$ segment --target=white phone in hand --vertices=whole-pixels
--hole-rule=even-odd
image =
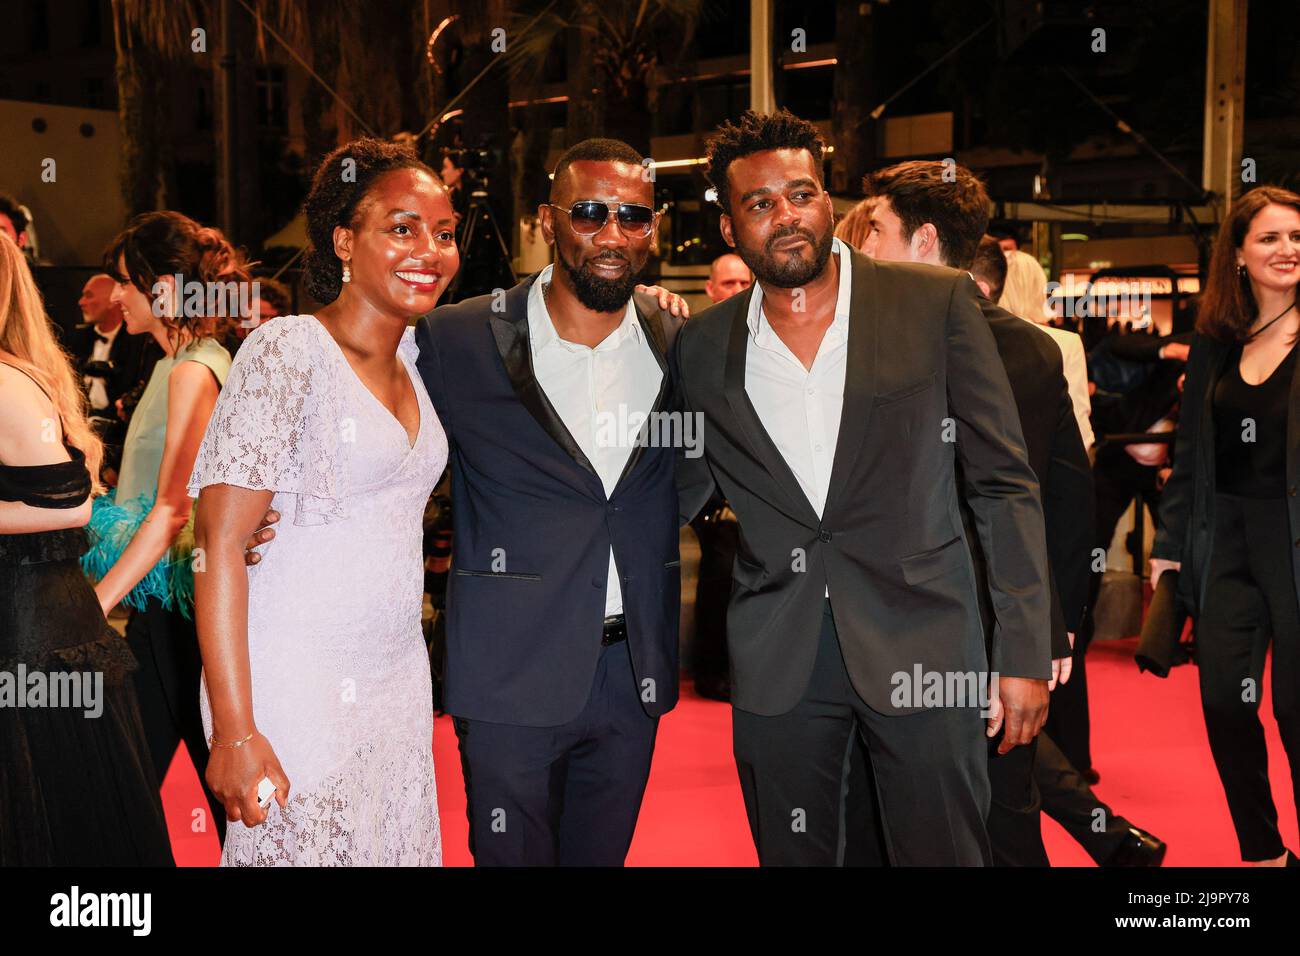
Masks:
[[[264,809],[268,809],[276,791],[276,787],[268,777],[264,777],[260,782],[257,789],[257,797],[259,805]]]

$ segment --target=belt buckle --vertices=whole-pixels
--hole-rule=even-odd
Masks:
[[[601,644],[605,647],[618,643],[626,639],[626,625],[625,618],[619,617],[605,621],[603,627]]]

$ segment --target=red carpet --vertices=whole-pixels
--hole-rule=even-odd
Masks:
[[[1088,653],[1094,760],[1102,778],[1095,792],[1118,813],[1169,843],[1166,866],[1231,866],[1240,864],[1234,833],[1206,740],[1194,665],[1179,667],[1165,681],[1138,672],[1132,660],[1133,640],[1094,644]],[[650,781],[628,863],[640,866],[753,866],[756,862],[731,753],[729,706],[695,697],[687,686],[680,705],[662,721]],[[209,832],[191,832],[192,808],[203,806],[195,771],[182,747],[166,778],[162,796],[178,865],[214,865],[219,857],[215,837]],[[436,722],[434,744],[446,865],[463,866],[471,863],[466,842],[465,799],[454,732],[448,717]],[[1286,760],[1272,714],[1267,674],[1262,708],[1270,753],[1270,772],[1286,844],[1300,852],[1295,809]],[[1091,859],[1053,822],[1044,818],[1044,837],[1054,866],[1092,866]]]

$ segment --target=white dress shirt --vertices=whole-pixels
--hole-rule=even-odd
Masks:
[[[527,308],[530,347],[535,377],[572,437],[596,470],[607,497],[613,493],[647,416],[653,409],[664,375],[629,300],[621,324],[595,348],[566,341],[558,335],[545,304],[544,289],[551,279],[554,266],[547,266],[531,286]],[[623,613],[621,586],[611,546],[606,589],[605,615],[609,616]]]
[[[745,390],[763,426],[785,460],[815,512],[821,517],[825,506],[841,421],[847,364],[847,347],[851,293],[851,262],[846,248],[837,237],[832,243],[832,253],[839,258],[839,284],[834,319],[826,331],[810,369],[806,369],[769,325],[762,309],[763,293],[761,284],[755,280],[747,318],[749,333],[746,357]]]
[[[97,328],[91,327],[96,336],[103,336],[95,339],[90,361],[108,361],[113,343],[118,334],[122,331],[123,323],[119,323],[111,333],[100,333]],[[88,396],[90,407],[94,410],[102,410],[107,409],[109,403],[106,391],[106,384],[103,378],[84,376],[84,381],[88,389]]]

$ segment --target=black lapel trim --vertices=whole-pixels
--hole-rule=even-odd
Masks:
[[[822,513],[824,521],[834,515],[833,509],[846,489],[860,450],[865,441],[873,405],[879,321],[878,284],[875,262],[854,250],[848,250],[851,264],[851,287],[845,382],[840,425],[826,503]]]
[[[753,286],[727,301],[735,303],[727,349],[724,377],[724,392],[742,433],[749,444],[751,455],[763,465],[785,496],[785,502],[768,502],[792,519],[814,530],[820,523],[816,513],[780,452],[765,429],[745,390],[745,378],[749,332],[747,321]]]
[[[505,316],[491,316],[489,326],[509,380],[519,400],[551,438],[579,465],[599,480],[599,476],[555,410],[535,376],[531,355],[528,327],[527,305],[529,292],[538,274],[534,274],[510,290],[505,297]]]
[[[651,430],[659,413],[665,411],[665,407],[671,396],[672,386],[666,355],[667,340],[661,322],[661,317],[657,308],[644,307],[634,295],[633,300],[634,311],[643,333],[661,371],[661,385],[651,410],[637,437],[615,487],[615,491],[622,482],[633,470],[643,457],[651,435]]]

